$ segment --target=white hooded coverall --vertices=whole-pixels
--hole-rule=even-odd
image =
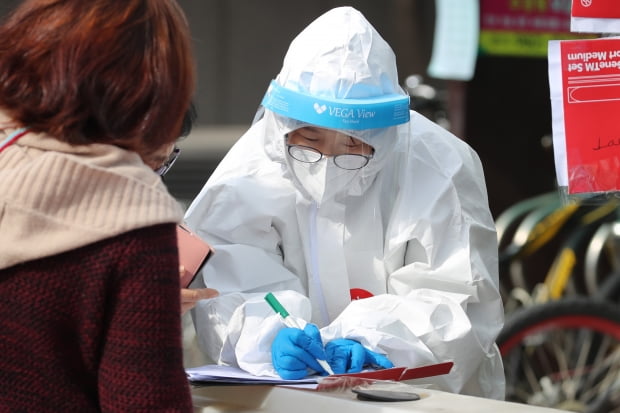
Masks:
[[[263,299],[267,292],[273,292],[293,316],[320,326],[323,343],[342,337],[356,340],[369,349],[387,355],[394,365],[412,367],[451,360],[455,363],[450,374],[423,381],[446,391],[503,399],[505,386],[501,358],[494,342],[503,324],[503,309],[498,287],[497,238],[489,208],[481,163],[473,150],[465,143],[413,110],[408,122],[382,128],[356,129],[354,118],[363,112],[333,112],[329,101],[380,99],[384,96],[407,96],[399,86],[395,58],[390,47],[356,9],[341,6],[324,14],[293,39],[275,83],[279,87],[319,99],[314,105],[315,114],[349,115],[352,128],[337,129],[370,144],[376,151],[367,166],[355,171],[329,169],[317,177],[296,167],[286,150],[285,134],[309,123],[281,115],[290,108],[266,104],[265,114],[240,138],[218,166],[186,213],[186,223],[214,247],[216,252],[194,285],[219,289],[221,296],[199,302],[192,313],[201,350],[214,362],[236,365],[255,375],[277,375],[271,363],[271,343],[283,323]],[[330,179],[332,171],[341,175]]]

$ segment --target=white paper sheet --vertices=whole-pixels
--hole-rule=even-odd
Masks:
[[[309,376],[300,380],[285,380],[280,378],[268,376],[255,376],[239,368],[227,366],[210,364],[204,366],[189,368],[186,369],[186,373],[190,382],[217,382],[249,384],[284,384],[317,383],[319,375]]]
[[[436,78],[467,81],[473,78],[478,50],[479,30],[479,0],[436,0],[436,21],[432,55],[428,70],[429,75]]]

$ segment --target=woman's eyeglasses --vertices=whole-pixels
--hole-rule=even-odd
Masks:
[[[372,155],[354,154],[340,154],[331,156],[336,166],[342,169],[349,170],[356,170],[365,167],[373,156]],[[315,163],[321,160],[325,155],[316,149],[303,145],[287,144],[288,152],[292,158],[298,161],[306,163]]]
[[[177,147],[175,146],[172,152],[169,156],[168,158],[162,165],[155,169],[155,171],[158,175],[163,176],[164,176],[173,165],[176,161],[179,155],[181,150]]]

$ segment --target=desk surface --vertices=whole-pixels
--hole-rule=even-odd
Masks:
[[[359,413],[369,412],[376,413],[380,412],[391,413],[405,412],[414,413],[557,413],[565,411],[554,409],[544,408],[475,397],[459,395],[421,388],[419,392],[421,400],[409,402],[371,402],[358,400],[353,392],[347,390],[339,392],[321,392],[280,387],[251,385],[253,386],[219,386],[197,387],[192,389],[195,413],[224,412],[228,413],[243,412],[323,413],[337,412],[342,413],[354,412]]]

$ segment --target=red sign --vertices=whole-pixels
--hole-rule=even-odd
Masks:
[[[617,0],[572,0],[572,8],[571,13],[573,17],[600,18],[620,18],[620,2]]]
[[[566,154],[569,194],[612,191],[620,190],[620,123],[617,118],[620,111],[620,39],[606,39],[562,41],[560,45]]]

